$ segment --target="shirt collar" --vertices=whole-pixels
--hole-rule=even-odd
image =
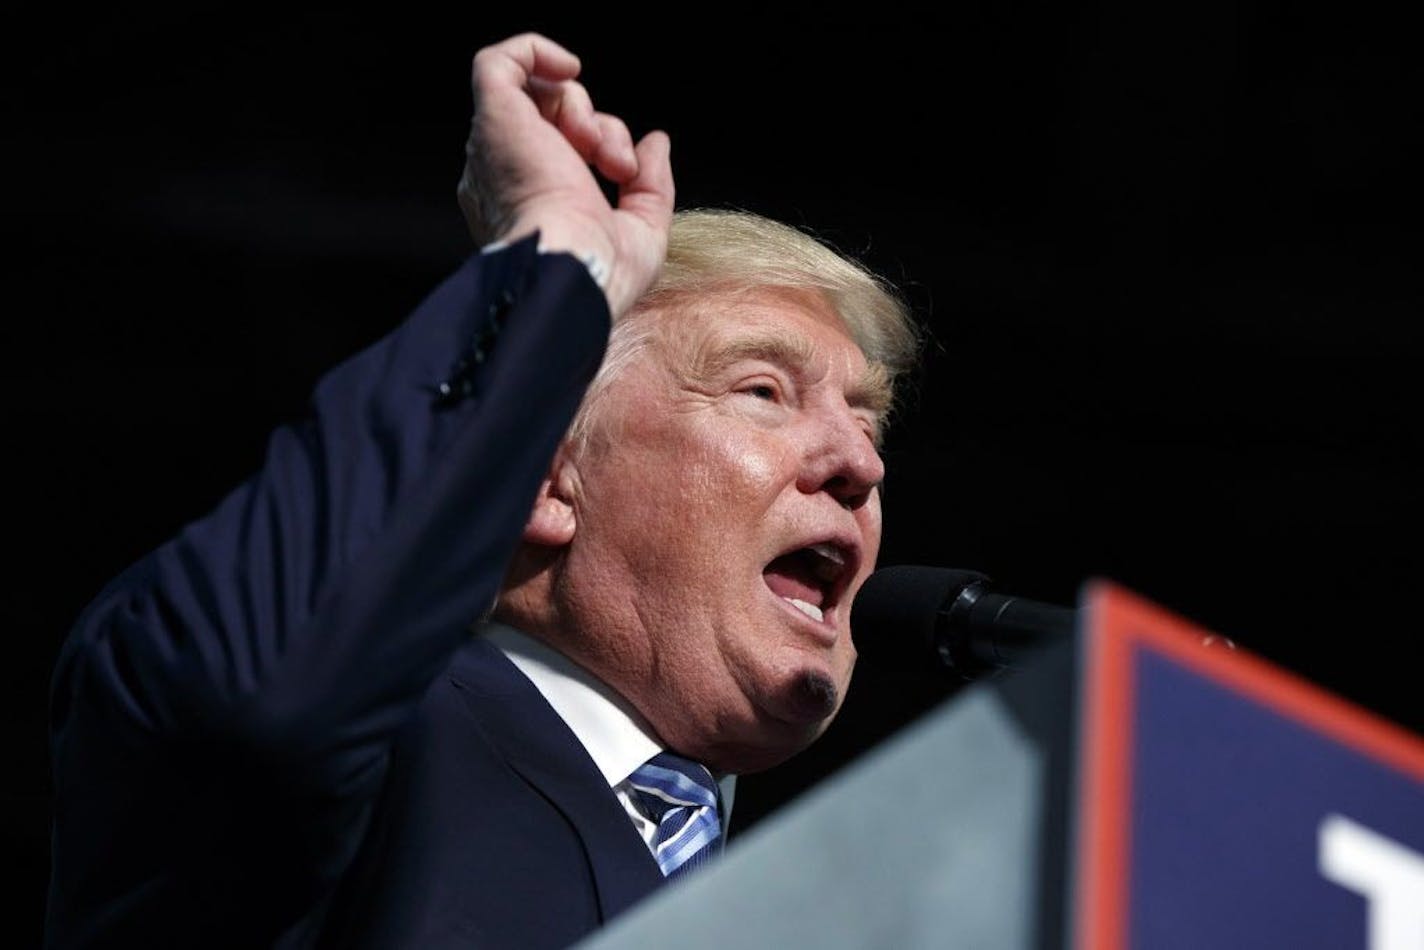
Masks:
[[[582,667],[541,641],[504,624],[487,623],[481,633],[527,677],[574,733],[610,786],[619,784],[648,759],[663,749],[647,723],[625,699]]]

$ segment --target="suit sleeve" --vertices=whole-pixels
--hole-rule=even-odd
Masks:
[[[211,925],[265,938],[299,917],[344,869],[380,783],[390,737],[493,599],[547,466],[601,359],[610,324],[606,301],[581,264],[569,255],[539,255],[531,239],[473,259],[436,289],[396,331],[324,376],[314,391],[307,419],[273,433],[261,469],[205,516],[111,583],[79,618],[55,666],[51,709],[55,804],[54,855],[49,927],[52,944],[85,943],[82,931],[115,933],[177,901],[205,903]],[[224,879],[229,867],[253,867],[259,847],[283,850],[266,864],[286,868],[264,883]]]

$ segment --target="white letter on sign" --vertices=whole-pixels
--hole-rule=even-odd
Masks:
[[[1362,894],[1367,898],[1368,928],[1368,950],[1419,950],[1424,947],[1424,856],[1343,816],[1329,814],[1321,824],[1318,833],[1318,856],[1320,873],[1333,882]]]

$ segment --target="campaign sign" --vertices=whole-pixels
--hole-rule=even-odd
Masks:
[[[1074,944],[1079,950],[1219,950],[1273,948],[1337,950],[1424,950],[1424,740],[1108,582],[1087,587],[1076,838],[1077,870],[1072,901]]]

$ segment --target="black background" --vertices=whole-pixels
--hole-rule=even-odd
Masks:
[[[1088,578],[1109,578],[1394,722],[1424,732],[1415,646],[1419,546],[1414,394],[1420,337],[1419,69],[1412,31],[1359,7],[1317,15],[1298,5],[1108,3],[971,2],[934,16],[879,6],[837,14],[731,6],[587,11],[576,16],[262,11],[228,3],[182,14],[8,15],[5,44],[6,339],[10,524],[6,610],[4,839],[13,884],[3,925],[23,940],[37,939],[47,862],[46,686],[54,654],[76,612],[109,576],[206,509],[257,465],[267,431],[297,414],[321,370],[384,333],[470,250],[454,200],[469,109],[468,61],[478,46],[535,27],[581,53],[594,100],[641,132],[659,126],[672,134],[680,205],[740,206],[812,228],[899,283],[933,336],[921,380],[889,442],[884,563],[921,563],[981,569],[1008,592],[1068,605]],[[816,748],[775,772],[743,780],[737,821],[745,828],[954,691],[947,680],[862,670],[840,721]]]

